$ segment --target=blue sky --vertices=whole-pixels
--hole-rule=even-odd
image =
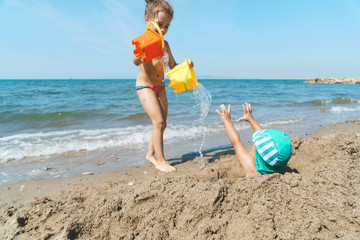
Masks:
[[[170,0],[174,10],[174,18],[165,38],[169,43],[176,61],[180,64],[186,58],[191,58],[195,64],[195,71],[198,77],[257,79],[258,78],[282,79],[324,77],[360,77],[360,0],[231,0]],[[145,31],[144,14],[145,0],[0,0],[0,79],[21,79],[116,78],[135,78],[138,70],[132,63],[132,49],[131,40]]]

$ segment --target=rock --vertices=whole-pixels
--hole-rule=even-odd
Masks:
[[[304,82],[306,83],[320,83],[337,84],[360,84],[360,78],[316,78],[312,79],[309,79]]]

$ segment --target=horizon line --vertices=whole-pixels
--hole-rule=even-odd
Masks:
[[[3,80],[131,80],[136,80],[136,78],[2,78],[4,79],[0,79],[0,81]],[[205,78],[197,77],[197,79],[204,80],[301,80],[314,79],[312,78],[218,78],[220,77],[214,78],[207,77]],[[315,77],[318,78],[320,77]]]

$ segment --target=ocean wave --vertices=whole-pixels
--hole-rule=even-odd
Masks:
[[[330,105],[332,102],[332,100],[313,100],[311,101],[305,102],[305,104],[310,104],[314,106],[323,106]]]
[[[327,106],[333,104],[345,104],[360,103],[360,100],[352,97],[338,97],[331,99],[315,100],[307,101],[302,104],[308,105],[306,104],[309,104],[315,106]]]
[[[138,125],[133,127],[100,129],[93,129],[89,130],[85,129],[44,132],[16,134],[8,136],[0,137],[0,162],[7,162],[13,160],[19,160],[31,157],[49,156],[71,152],[83,152],[111,148],[117,148],[136,149],[143,148],[144,144],[148,144],[152,131],[152,125]],[[204,135],[220,133],[226,133],[222,123],[203,124],[198,122],[191,124],[169,124],[164,134],[164,142],[170,144],[174,144],[181,141],[201,139]],[[294,120],[286,120],[262,123],[263,126],[284,125],[293,124],[303,119],[296,119]],[[235,124],[236,131],[239,131],[251,128],[249,124]]]
[[[43,124],[48,124],[52,123],[52,126],[56,122],[61,122],[63,123],[67,121],[85,120],[92,119],[96,117],[104,117],[108,114],[102,114],[95,111],[97,110],[79,111],[68,112],[70,111],[49,112],[45,113],[40,110],[36,109],[22,109],[24,110],[12,111],[6,111],[0,113],[0,123],[33,123],[35,122]]]
[[[124,120],[132,120],[145,119],[149,119],[148,114],[145,112],[141,112],[143,113],[139,113],[131,114],[125,117],[119,119]]]
[[[357,99],[352,97],[338,97],[332,100],[333,105],[334,104],[345,104],[360,103],[360,100]]]
[[[143,144],[147,144],[151,135],[152,129],[151,125],[140,125],[133,127],[106,129],[99,129],[87,130],[83,129],[77,130],[72,130],[45,132],[19,134],[8,136],[0,137],[0,162],[23,159],[27,157],[32,157],[45,156],[65,153],[70,152],[89,151],[107,148],[117,147],[124,148],[139,148]],[[169,125],[166,130],[164,136],[164,141],[169,143],[181,140],[200,138],[203,131],[207,134],[212,133],[219,132],[224,130],[222,124],[215,124],[202,127],[200,124],[190,124],[188,125]]]
[[[64,93],[62,91],[46,90],[38,89],[34,89],[33,88],[32,93],[36,93],[48,95],[59,95]]]
[[[360,106],[358,105],[359,106],[351,107],[333,106],[330,108],[329,109],[325,108],[324,108],[319,109],[323,112],[341,113],[344,112],[351,112],[360,111]]]
[[[262,123],[261,125],[264,127],[271,126],[287,125],[294,124],[300,122],[304,120],[303,118],[299,118],[301,119],[297,119],[283,120],[275,121]]]

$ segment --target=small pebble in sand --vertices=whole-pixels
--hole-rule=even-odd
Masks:
[[[59,171],[55,168],[48,167],[44,167],[43,170],[46,171],[56,172]]]
[[[82,173],[82,175],[93,175],[95,173],[93,172],[84,172],[86,173]]]
[[[49,198],[45,196],[41,196],[36,198],[35,197],[36,201],[40,202],[45,203],[50,200],[49,199]]]
[[[131,186],[134,185],[134,184],[136,180],[133,180],[129,182],[129,183],[127,184]]]

